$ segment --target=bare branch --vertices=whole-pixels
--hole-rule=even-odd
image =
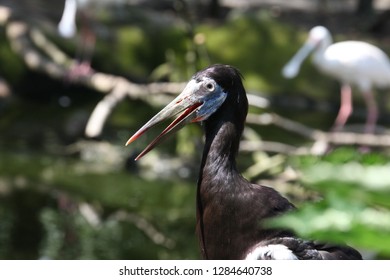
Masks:
[[[309,149],[298,148],[294,146],[282,143],[277,142],[263,141],[254,141],[242,140],[240,143],[240,150],[243,151],[247,152],[264,151],[283,154],[310,154]]]
[[[140,99],[159,106],[166,103],[173,98],[169,95],[177,95],[184,87],[185,83],[159,83],[139,84],[133,83],[122,77],[96,71],[92,71],[90,74],[82,75],[75,77],[72,82],[83,85],[106,95],[97,105],[91,115],[86,128],[86,136],[95,137],[100,135],[107,119],[118,104],[126,97],[133,99]],[[0,5],[0,25],[4,25],[13,50],[22,57],[26,64],[30,69],[42,72],[55,79],[65,80],[72,66],[77,62],[69,57],[54,44],[37,28],[32,28],[26,23],[22,21],[13,21],[11,11],[7,8]],[[274,125],[314,141],[314,145],[311,150],[322,151],[328,144],[351,145],[360,145],[382,147],[390,147],[390,135],[375,135],[347,132],[335,132],[327,133],[320,130],[311,128],[302,124],[282,117],[276,114],[265,113],[260,115],[248,115],[247,122],[258,125]],[[249,105],[264,109],[269,107],[269,101],[265,98],[248,93]],[[279,144],[277,148],[274,144],[270,149],[283,150],[288,153],[292,153],[292,147]]]
[[[27,35],[30,29],[26,23],[19,21],[11,22],[6,26],[6,33],[11,45],[12,49],[22,57],[26,64],[29,68],[43,72],[54,78],[59,78],[63,77],[66,73],[66,69],[62,66],[58,65],[40,54],[35,48],[31,47],[31,43]]]
[[[327,133],[316,129],[311,128],[302,124],[285,118],[273,113],[263,113],[265,114],[257,115],[249,114],[247,118],[248,123],[259,125],[274,125],[294,133],[318,142],[340,145],[359,145],[377,147],[390,147],[390,135],[378,135],[358,133],[348,132],[331,132]]]
[[[117,85],[112,92],[104,97],[97,105],[90,116],[89,120],[86,126],[85,131],[86,136],[91,137],[98,137],[102,133],[104,125],[107,119],[115,107],[123,100],[126,95],[126,91],[123,87],[123,82]]]
[[[74,77],[71,82],[80,84],[107,95],[99,102],[91,115],[86,127],[85,133],[89,137],[96,137],[101,134],[106,121],[109,116],[115,108],[125,97],[129,97],[133,99],[141,99],[151,103],[165,103],[167,100],[163,98],[164,94],[173,95],[181,91],[185,85],[184,83],[163,83],[135,84],[122,77],[96,71],[92,71],[91,74]],[[75,60],[69,57],[54,44],[37,28],[31,28],[27,23],[20,21],[12,21],[9,9],[0,6],[0,23],[6,26],[6,30],[8,38],[14,51],[22,57],[26,64],[30,69],[42,72],[55,79],[64,80],[68,79],[68,75],[72,66],[76,64]],[[151,99],[149,98],[155,95],[159,97]]]

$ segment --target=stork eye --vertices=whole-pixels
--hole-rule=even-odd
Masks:
[[[206,88],[211,92],[212,91],[214,91],[215,87],[216,86],[212,83],[210,82],[206,84]]]

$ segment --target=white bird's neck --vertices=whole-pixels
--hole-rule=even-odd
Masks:
[[[74,36],[76,32],[76,20],[77,4],[77,0],[66,0],[65,3],[64,10],[60,21],[58,25],[58,30],[61,36],[66,37],[64,38],[69,38]]]
[[[332,38],[330,34],[325,34],[327,35],[323,37],[318,44],[315,51],[313,55],[313,62],[316,64],[322,64],[324,61],[324,57],[326,50],[333,42]]]

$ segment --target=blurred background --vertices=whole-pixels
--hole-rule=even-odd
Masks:
[[[390,111],[389,90],[375,90],[380,112],[376,133],[369,140],[369,149],[362,153],[360,147],[368,143],[362,133],[367,111],[361,95],[357,92],[353,94],[354,111],[343,132],[333,139],[330,131],[340,105],[339,83],[316,70],[308,59],[297,78],[288,80],[281,75],[281,69],[305,41],[309,30],[316,25],[324,25],[331,31],[334,41],[359,40],[372,43],[390,55],[390,1],[384,0],[243,0],[239,1],[221,0],[66,0],[32,0],[0,0],[0,259],[200,259],[195,232],[195,207],[196,185],[202,146],[202,131],[200,125],[190,125],[160,145],[141,160],[134,163],[134,158],[159,131],[158,129],[128,147],[123,145],[132,134],[180,92],[186,81],[198,70],[212,63],[232,64],[241,70],[251,105],[238,162],[245,177],[252,181],[273,186],[301,209],[271,223],[291,227],[301,236],[335,242],[344,242],[359,249],[367,259],[390,259],[390,142],[389,137]]]

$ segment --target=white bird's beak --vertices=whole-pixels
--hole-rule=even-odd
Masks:
[[[299,50],[287,64],[283,67],[282,71],[282,75],[286,78],[293,78],[298,74],[301,65],[307,56],[316,48],[316,44],[315,44],[311,41],[308,40]]]

